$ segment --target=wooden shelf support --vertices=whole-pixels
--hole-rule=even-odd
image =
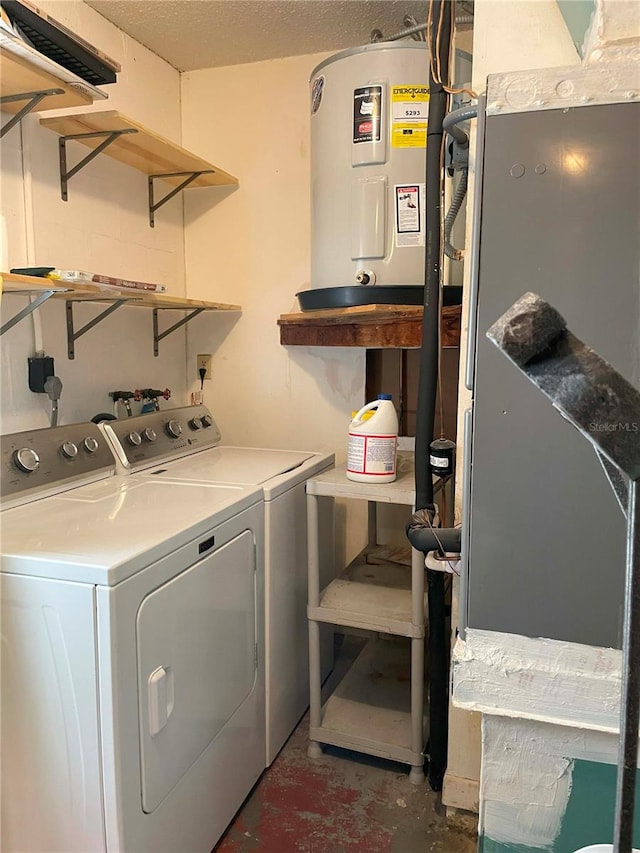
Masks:
[[[87,133],[61,136],[59,140],[59,152],[61,196],[64,201],[68,201],[68,181],[121,136],[125,134],[137,133],[136,129],[128,128],[119,130],[105,131],[99,131]],[[66,146],[67,140],[79,140],[104,137],[103,141],[71,169],[67,170]]]
[[[7,104],[12,104],[17,102],[26,101],[27,103],[22,107],[4,124],[0,130],[0,139],[3,138],[10,129],[21,121],[26,115],[32,111],[46,98],[50,96],[61,95],[66,92],[60,88],[53,88],[40,91],[9,95],[0,97],[0,108],[6,108]]]
[[[171,310],[171,308],[158,309],[157,307],[153,309],[153,326],[154,348],[154,356],[159,356],[159,341],[166,337],[184,325],[207,309],[201,307],[197,308],[162,332],[159,332],[158,315],[158,310]]]
[[[161,207],[178,193],[185,189],[203,174],[211,174],[213,170],[202,170],[204,171],[186,172],[178,172],[150,175],[148,179],[149,209],[149,222],[151,228],[155,227],[155,211]],[[185,179],[179,185],[175,187],[156,203],[154,199],[154,179],[161,179],[165,180],[170,177],[184,177]]]
[[[50,298],[57,291],[53,290],[44,290],[39,292],[35,300],[31,302],[0,327],[0,336],[1,336],[23,319],[28,316]]]
[[[349,308],[308,311],[280,316],[278,323],[280,327],[280,341],[283,346],[325,346],[410,349],[420,347],[422,340],[423,306],[409,306],[376,304]],[[447,306],[442,309],[441,330],[441,343],[443,347],[458,347],[460,342],[461,306]]]
[[[124,304],[129,301],[129,297],[118,295],[110,299],[107,297],[100,297],[100,301],[111,301],[112,303],[108,307],[77,331],[74,326],[73,305],[75,300],[69,299],[66,303],[66,318],[67,330],[68,358],[72,361],[75,357],[75,341],[91,329],[100,323]]]

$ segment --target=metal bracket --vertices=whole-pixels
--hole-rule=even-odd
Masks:
[[[181,310],[179,309],[163,309],[153,308],[153,325],[154,347],[154,356],[159,356],[159,341],[166,337],[187,323],[202,312],[206,310],[205,308],[197,308],[161,333],[159,332],[158,319],[158,310]]]
[[[0,97],[0,107],[6,104],[18,101],[29,101],[12,118],[5,123],[0,130],[0,139],[14,126],[18,123],[29,113],[34,110],[41,101],[45,98],[53,95],[64,94],[64,90],[59,88],[44,90]]]
[[[53,290],[46,290],[39,293],[38,297],[34,301],[30,303],[13,317],[0,327],[0,336],[2,335],[23,319],[24,317],[28,316],[36,309],[49,299],[52,295],[59,291]]]
[[[195,172],[178,172],[149,175],[148,180],[149,204],[149,223],[151,228],[155,227],[155,211],[162,206],[178,193],[188,186],[199,177],[204,174],[211,174],[216,170],[203,170]],[[185,177],[185,180],[173,189],[161,199],[155,203],[154,199],[154,179],[165,179],[170,177]]]
[[[66,305],[67,336],[68,350],[68,358],[72,361],[75,357],[75,341],[123,305],[130,301],[129,299],[124,299],[116,297],[111,305],[77,331],[74,329],[73,306],[74,301],[80,300],[67,300]],[[104,299],[104,297],[99,298]]]
[[[65,136],[61,136],[59,140],[59,156],[60,168],[61,196],[64,201],[68,201],[68,181],[110,145],[122,135],[139,132],[134,128],[110,131],[99,131]],[[67,140],[78,140],[99,137],[106,137],[101,143],[67,172],[66,144]]]

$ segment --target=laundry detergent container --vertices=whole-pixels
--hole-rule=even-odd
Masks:
[[[412,41],[377,42],[333,55],[317,66],[310,78],[312,215],[311,252],[311,288],[297,294],[303,310],[342,307],[374,303],[423,304],[425,233],[425,173],[428,102],[428,49],[425,43]]]

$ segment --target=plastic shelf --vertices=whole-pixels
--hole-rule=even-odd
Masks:
[[[327,586],[321,594],[319,607],[308,607],[308,618],[339,625],[407,637],[425,638],[426,596],[419,625],[413,622],[411,580],[411,549],[391,549],[384,546],[368,547],[341,575]]]
[[[409,686],[411,679],[410,641],[395,640],[370,640],[332,694],[322,706],[320,726],[310,726],[310,739],[405,763],[414,763],[416,756],[412,744],[412,718]],[[427,736],[427,724],[423,713],[423,741]]]

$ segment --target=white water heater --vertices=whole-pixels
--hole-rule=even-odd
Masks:
[[[311,75],[311,190],[312,212],[311,261],[311,289],[298,294],[302,310],[378,303],[419,304],[423,302],[425,243],[425,175],[428,102],[428,50],[425,42],[407,41],[377,42],[336,54],[319,64]]]

